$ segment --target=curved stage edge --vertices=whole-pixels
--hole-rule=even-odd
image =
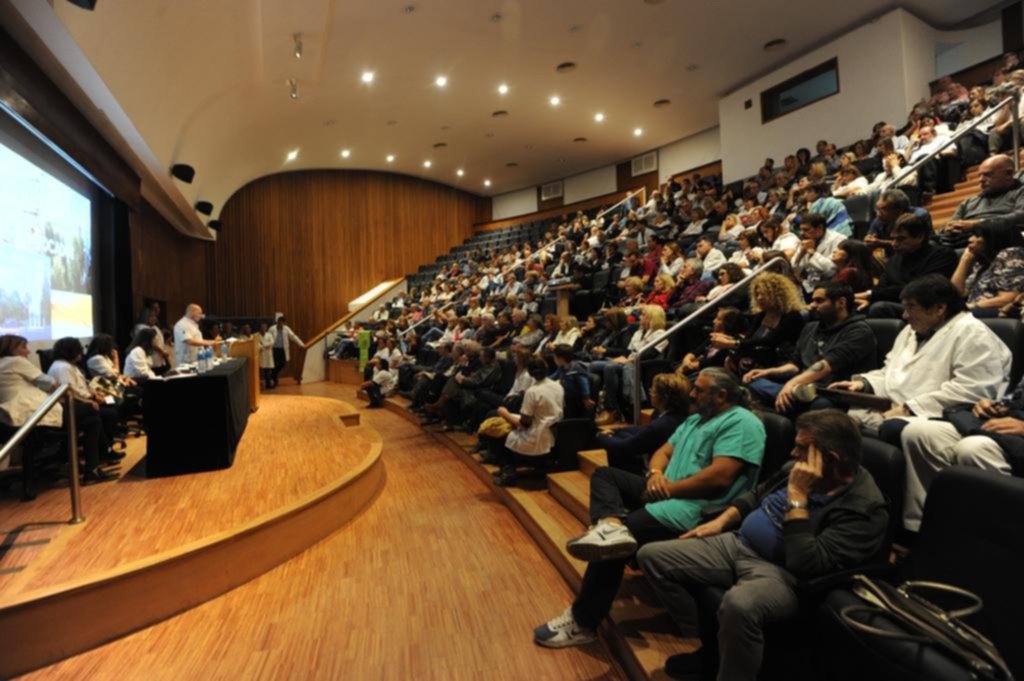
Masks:
[[[77,580],[21,594],[0,602],[0,640],[5,642],[0,660],[0,678],[8,678],[35,670],[152,625],[219,596],[285,562],[342,527],[371,505],[384,486],[386,478],[380,434],[364,425],[356,425],[359,416],[347,403],[337,402],[345,412],[335,417],[337,426],[354,435],[356,430],[369,443],[369,451],[359,465],[337,480],[300,499],[238,527],[162,553]]]

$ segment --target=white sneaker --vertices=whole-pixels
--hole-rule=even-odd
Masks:
[[[628,558],[634,554],[639,544],[625,525],[602,522],[590,527],[584,534],[567,542],[567,551],[574,557],[582,561],[595,562]]]
[[[589,644],[597,640],[596,630],[581,628],[575,620],[570,606],[561,614],[548,622],[537,627],[534,631],[534,643],[551,648],[559,648]]]

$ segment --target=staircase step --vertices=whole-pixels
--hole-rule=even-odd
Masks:
[[[583,523],[590,525],[589,507],[590,477],[579,471],[567,471],[547,475],[549,493],[556,499],[571,513]]]
[[[603,467],[608,465],[608,460],[606,450],[583,450],[578,453],[579,463],[579,471],[589,478],[593,475],[597,468]]]

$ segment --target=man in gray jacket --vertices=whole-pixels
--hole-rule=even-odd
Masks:
[[[665,672],[676,679],[701,671],[701,665],[718,665],[718,679],[733,681],[757,678],[763,655],[763,625],[794,616],[798,612],[797,581],[853,567],[876,556],[883,547],[888,521],[885,499],[869,473],[860,466],[861,433],[855,422],[837,409],[808,412],[797,418],[794,459],[773,476],[737,499],[720,515],[673,540],[643,545],[636,557],[659,598],[681,626],[688,626],[692,602],[686,588],[691,584],[728,588],[719,609],[718,661],[697,653],[674,655],[667,660]]]

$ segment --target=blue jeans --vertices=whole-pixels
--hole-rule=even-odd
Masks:
[[[604,400],[604,408],[609,411],[617,412],[620,411],[619,405],[620,385],[620,381],[625,365],[621,363],[603,360],[599,360],[591,363],[588,371],[602,375],[605,395]]]

